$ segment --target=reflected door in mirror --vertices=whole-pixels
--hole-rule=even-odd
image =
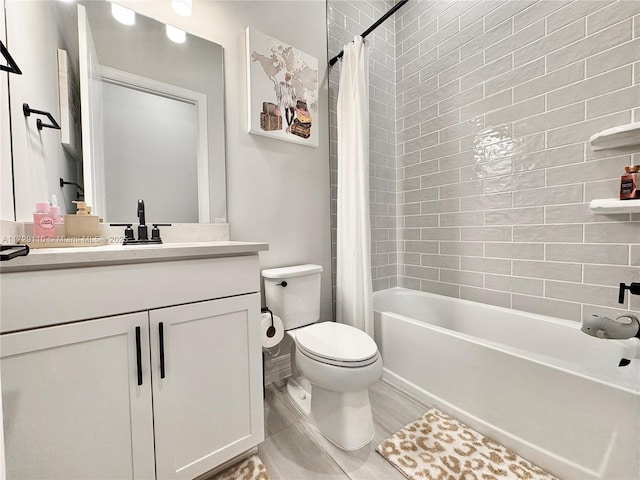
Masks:
[[[104,174],[106,203],[105,214],[111,221],[128,222],[135,218],[136,199],[144,199],[147,206],[147,218],[154,222],[198,223],[198,194],[196,160],[197,128],[196,107],[192,104],[166,96],[129,87],[105,82],[103,86],[104,114]]]

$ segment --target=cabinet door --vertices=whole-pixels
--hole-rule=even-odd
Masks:
[[[148,312],[145,312],[3,335],[0,337],[2,390],[7,474],[8,479],[154,479],[153,434],[149,356]],[[138,385],[138,343],[140,347],[142,385]],[[138,342],[135,334],[139,326]]]
[[[156,456],[156,471],[159,479],[191,479],[215,467],[263,441],[263,410],[259,302],[259,294],[252,294],[150,311],[150,325]],[[162,357],[164,353],[164,371],[161,372]]]

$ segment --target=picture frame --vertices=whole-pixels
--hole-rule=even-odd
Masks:
[[[246,31],[248,107],[248,129],[249,133],[318,148],[320,125],[318,118],[318,59],[280,40],[248,27]]]

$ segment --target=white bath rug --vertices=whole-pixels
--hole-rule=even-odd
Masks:
[[[260,458],[256,455],[252,455],[244,460],[230,467],[211,478],[211,480],[270,480],[270,477],[267,472],[265,467]]]
[[[502,479],[525,480],[549,480],[558,479],[494,441],[487,438],[434,408],[426,412],[421,418],[410,424],[380,444],[376,450],[408,479],[453,480],[498,480]]]

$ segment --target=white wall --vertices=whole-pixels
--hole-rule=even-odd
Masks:
[[[9,116],[8,89],[8,78],[9,74],[5,72],[0,72],[0,220],[14,220],[13,198],[12,175],[10,141]],[[7,45],[5,27],[4,0],[0,0],[0,38],[5,45]],[[2,58],[2,65],[7,64]]]
[[[0,184],[0,220],[12,220],[14,215],[13,208],[9,139],[8,110],[7,74],[2,73],[0,76]],[[0,429],[0,480],[4,480],[6,476],[4,445],[4,429]],[[0,38],[6,46],[4,8],[4,0],[0,0]],[[3,419],[2,402],[2,397],[0,394],[0,419]],[[1,389],[1,376],[0,378],[0,391]]]
[[[0,76],[0,184],[0,220],[12,220],[14,215],[11,176],[10,149],[9,145],[8,102],[7,81],[6,74],[2,73]],[[4,480],[6,476],[4,445],[4,429],[0,429],[0,480]],[[4,0],[0,0],[0,38],[6,46],[4,7]],[[2,398],[0,394],[0,419],[3,419],[2,402]],[[0,378],[0,391],[1,389],[1,376]]]
[[[330,201],[327,86],[326,6],[324,0],[296,1],[194,1],[194,14],[189,18],[180,17],[171,11],[169,1],[138,2],[130,0],[122,4],[142,13],[223,45],[225,52],[225,81],[227,193],[228,216],[232,240],[252,240],[269,242],[270,250],[260,254],[261,269],[303,263],[315,263],[323,266],[321,318],[331,319],[330,218]],[[246,104],[245,29],[247,25],[294,46],[318,59],[320,82],[318,124],[320,128],[320,147],[314,148],[283,142],[247,133]]]

